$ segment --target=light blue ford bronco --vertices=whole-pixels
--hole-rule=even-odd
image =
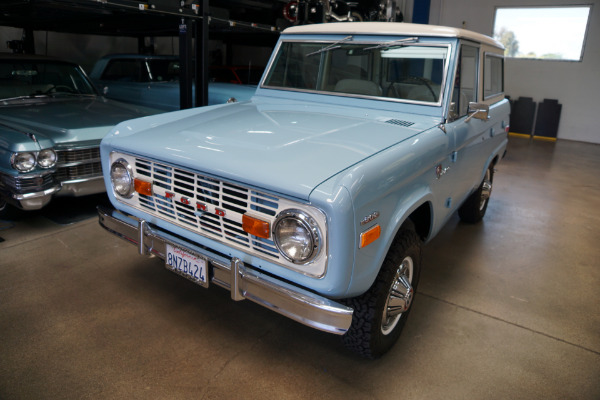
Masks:
[[[164,258],[166,268],[206,287],[214,284],[230,291],[232,300],[248,299],[309,326],[342,336],[345,346],[367,357],[379,357],[395,343],[409,314],[420,275],[422,244],[433,237],[456,210],[463,221],[476,223],[484,216],[492,189],[494,167],[506,151],[510,106],[503,93],[503,47],[496,41],[483,35],[456,28],[398,23],[364,22],[296,26],[283,31],[255,94],[249,101],[162,114],[120,123],[101,143],[102,168],[110,199],[115,209],[99,208],[100,223],[107,230],[136,245],[139,253]]]

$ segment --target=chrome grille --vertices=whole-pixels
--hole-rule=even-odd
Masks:
[[[57,163],[62,164],[84,162],[91,160],[100,160],[100,151],[99,147],[94,147],[90,148],[70,150],[57,150],[58,159]]]
[[[140,208],[160,218],[206,236],[244,248],[272,259],[279,259],[280,255],[273,241],[256,237],[245,232],[242,228],[242,216],[247,213],[272,223],[279,209],[281,199],[243,187],[186,170],[140,158],[135,158],[134,170],[136,177],[145,178],[153,184],[153,196],[139,195],[138,200]]]
[[[31,177],[24,176],[14,177],[6,175],[1,176],[0,186],[6,186],[10,188],[15,192],[20,193],[45,190],[55,185],[56,183],[53,174],[49,173],[42,176],[29,176]]]
[[[80,179],[90,178],[102,175],[100,156],[100,150],[98,146],[78,149],[58,149],[57,153],[58,158],[56,179],[61,182]]]
[[[101,164],[98,160],[98,162],[76,165],[67,167],[58,167],[56,177],[58,181],[62,182],[72,180],[94,177],[95,176],[101,176],[102,174]]]

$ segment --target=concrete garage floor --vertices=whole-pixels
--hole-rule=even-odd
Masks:
[[[31,214],[11,224],[0,222],[0,334],[0,399],[509,399],[600,399],[600,179],[598,173],[600,146],[571,142],[546,143],[511,137],[507,158],[498,166],[493,196],[484,222],[476,226],[461,224],[456,216],[424,250],[424,269],[411,316],[397,345],[382,359],[368,362],[345,351],[336,337],[307,328],[247,301],[234,304],[229,293],[215,286],[207,291],[163,269],[161,260],[138,256],[135,248],[100,229],[92,207],[104,197],[90,198],[74,213],[72,200],[57,201],[51,210]],[[72,220],[60,221],[57,210],[73,216]]]

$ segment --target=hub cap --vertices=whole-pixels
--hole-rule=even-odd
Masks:
[[[480,200],[480,208],[479,206],[480,211],[483,211],[487,202],[491,195],[492,190],[492,186],[491,175],[489,168],[486,172],[482,185],[481,195]]]
[[[403,312],[406,312],[410,307],[414,292],[411,284],[413,273],[413,259],[407,256],[398,267],[390,288],[383,312],[381,327],[381,332],[385,335],[389,334],[395,327],[400,319]]]

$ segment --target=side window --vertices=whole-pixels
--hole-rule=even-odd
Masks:
[[[477,85],[478,57],[479,53],[478,48],[467,45],[462,45],[460,51],[459,65],[458,65],[453,96],[453,108],[452,113],[454,118],[461,117],[467,114],[468,107],[469,103],[477,101]]]
[[[101,77],[102,80],[108,80],[128,82],[137,82],[142,81],[142,74],[141,63],[137,60],[114,60],[110,61]]]
[[[504,93],[503,80],[503,58],[498,55],[487,53],[485,54],[484,69],[484,100],[498,95]]]

